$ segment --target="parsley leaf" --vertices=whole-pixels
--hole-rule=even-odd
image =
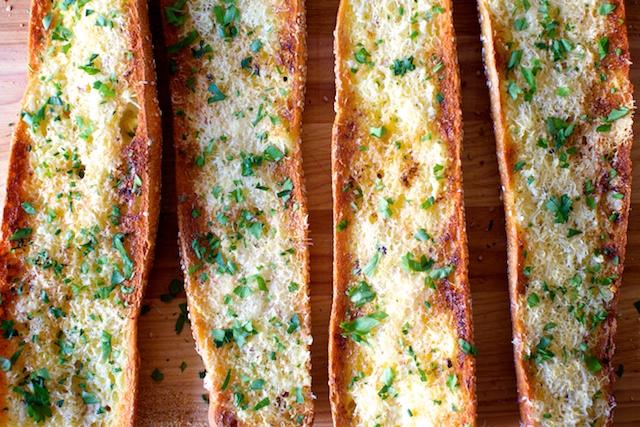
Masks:
[[[382,254],[379,249],[380,248],[376,248],[376,251],[374,255],[371,259],[363,269],[362,272],[369,278],[373,277],[376,271],[379,262],[381,258]]]
[[[228,97],[226,95],[222,93],[215,83],[216,82],[211,82],[209,86],[208,87],[208,91],[213,94],[213,96],[208,98],[208,102],[209,104],[215,102],[224,100]]]
[[[597,44],[598,48],[599,58],[602,61],[606,56],[609,52],[609,49],[610,45],[608,37],[602,37],[602,38],[598,40]]]
[[[616,7],[616,5],[614,4],[607,3],[603,3],[601,4],[600,4],[597,10],[598,14],[601,15],[605,16],[611,14]]]
[[[554,195],[550,197],[549,201],[545,205],[545,207],[555,214],[555,218],[554,223],[567,223],[569,214],[572,209],[572,204],[573,202],[566,194],[561,196],[560,200]]]
[[[612,110],[609,114],[604,120],[606,123],[612,122],[621,118],[625,116],[629,113],[629,109],[623,106],[618,109],[616,109]]]
[[[354,304],[354,308],[358,308],[365,304],[374,300],[376,296],[375,292],[371,291],[371,287],[365,281],[361,281],[356,288],[354,285],[347,290],[347,294],[350,298],[350,301]]]
[[[564,144],[568,136],[571,135],[575,127],[575,124],[571,124],[559,118],[553,117],[548,117],[546,120],[546,126],[548,131],[554,138],[556,150],[559,150]]]
[[[414,255],[409,252],[401,258],[401,265],[403,269],[407,272],[415,271],[416,272],[421,272],[428,271],[432,267],[435,262],[433,259],[427,259],[425,255],[423,255],[417,260],[414,259]]]
[[[513,68],[518,66],[521,60],[523,54],[523,50],[514,50],[511,54],[509,59],[507,63],[507,67],[509,70]]]
[[[406,57],[402,59],[398,59],[394,60],[394,63],[390,67],[393,71],[394,76],[399,76],[397,75],[404,76],[407,71],[412,71],[416,68],[414,64],[414,56],[409,56],[411,57]]]
[[[342,336],[346,338],[351,337],[355,342],[368,344],[366,337],[371,331],[375,327],[381,323],[379,322],[388,316],[385,312],[377,311],[369,315],[357,318],[353,321],[340,323],[340,328],[344,330]]]
[[[462,351],[466,354],[471,355],[476,355],[479,353],[478,352],[477,348],[470,344],[469,342],[462,338],[459,338],[458,341],[459,346]]]
[[[177,0],[172,6],[164,8],[165,12],[166,21],[170,24],[176,26],[180,26],[184,23],[186,10],[181,9],[186,4],[186,0]]]
[[[379,139],[380,138],[387,132],[386,128],[383,126],[379,127],[370,127],[370,135],[375,137]]]
[[[585,363],[586,363],[588,368],[591,373],[595,373],[599,372],[602,368],[602,366],[598,358],[594,356],[589,356],[585,357]]]

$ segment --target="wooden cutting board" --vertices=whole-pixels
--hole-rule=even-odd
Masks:
[[[473,302],[476,345],[479,351],[477,364],[478,426],[517,426],[519,417],[511,341],[511,329],[507,290],[504,219],[487,90],[482,65],[476,6],[474,0],[460,0],[453,5],[462,80],[464,135],[463,171],[470,258],[469,268]],[[162,205],[155,261],[145,300],[151,310],[140,319],[138,343],[141,356],[139,426],[205,426],[207,409],[199,371],[204,370],[187,326],[177,335],[175,328],[184,294],[167,303],[160,301],[172,279],[181,279],[178,256],[172,143],[169,120],[165,120]],[[332,226],[330,172],[330,148],[334,98],[332,37],[338,0],[307,0],[308,18],[308,83],[303,129],[303,154],[310,215],[311,255],[311,298],[314,342],[312,349],[314,392],[316,396],[316,426],[332,426],[328,397],[327,374],[327,345],[331,298]],[[614,384],[618,405],[615,417],[615,426],[640,426],[640,316],[633,303],[640,300],[640,152],[637,146],[631,154],[637,166],[635,170],[626,265],[620,297],[615,367],[624,365],[624,375]],[[3,195],[12,126],[18,119],[19,105],[26,81],[27,62],[26,51],[29,0],[0,0],[0,190]],[[158,70],[158,85],[165,119],[170,118],[167,72],[157,0],[149,4]],[[640,3],[636,0],[626,2],[632,58],[640,62]],[[640,67],[633,66],[631,80],[640,86]],[[150,374],[157,368],[165,375],[163,381],[154,381]],[[640,125],[635,125],[635,134],[640,136]]]

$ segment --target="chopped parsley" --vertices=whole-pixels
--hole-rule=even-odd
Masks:
[[[387,314],[381,311],[377,311],[365,316],[357,318],[353,321],[347,322],[341,322],[339,326],[345,331],[341,334],[344,338],[351,337],[355,342],[368,344],[366,338],[373,328],[380,324],[380,321],[387,317]]]
[[[401,265],[403,269],[407,272],[415,271],[416,272],[423,272],[428,271],[432,267],[435,262],[433,259],[427,259],[425,255],[423,255],[418,259],[414,259],[414,255],[409,252],[401,258]]]
[[[599,56],[599,59],[602,61],[606,56],[609,52],[610,45],[608,37],[603,37],[598,40],[597,44]]]
[[[605,3],[601,3],[603,4],[600,4],[597,10],[598,14],[601,15],[605,16],[610,14],[615,10],[616,6],[615,4]]]
[[[391,367],[386,367],[383,372],[381,379],[383,386],[378,392],[378,396],[383,400],[385,400],[389,397],[397,397],[397,392],[392,387],[393,381],[395,377],[395,373]]]
[[[213,10],[216,21],[219,24],[218,31],[219,36],[226,39],[237,36],[238,32],[238,28],[233,24],[240,19],[240,12],[235,5],[235,1],[227,3],[233,3],[225,7],[221,6],[214,6]]]
[[[223,94],[215,83],[216,82],[211,82],[208,87],[208,91],[214,96],[208,98],[208,103],[210,104],[214,102],[221,101],[225,100],[228,97],[224,94]]]
[[[472,355],[476,355],[479,353],[478,352],[477,348],[470,344],[469,342],[462,338],[458,338],[458,344],[460,348],[465,354]]]
[[[560,200],[554,195],[550,197],[549,201],[545,205],[546,208],[555,214],[555,218],[554,223],[566,223],[568,220],[569,214],[572,209],[572,205],[573,201],[565,194],[561,196]]]
[[[187,0],[178,0],[171,6],[164,8],[165,12],[166,21],[170,24],[176,26],[180,26],[184,23],[186,10],[182,9],[185,4]]]
[[[394,62],[390,67],[393,72],[394,76],[404,76],[408,71],[412,71],[416,68],[414,64],[414,56],[409,56],[411,57],[406,57],[402,59],[398,59],[394,60]]]
[[[363,281],[356,286],[352,286],[347,290],[347,294],[350,298],[350,301],[354,304],[354,308],[358,308],[369,302],[373,301],[376,297],[376,293],[372,291],[370,287],[367,282]]]
[[[519,65],[523,54],[523,50],[519,49],[521,50],[514,50],[511,54],[507,64],[508,71],[518,66]]]
[[[375,137],[379,139],[380,138],[385,134],[386,134],[387,130],[384,126],[380,126],[382,127],[370,127],[370,135]]]
[[[151,375],[151,378],[155,381],[162,381],[164,378],[164,374],[157,368],[155,368]]]
[[[380,248],[376,248],[376,251],[374,255],[371,259],[363,269],[362,272],[369,278],[373,277],[377,269],[377,267],[382,255]]]

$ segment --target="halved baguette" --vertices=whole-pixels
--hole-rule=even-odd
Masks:
[[[471,309],[467,272],[467,254],[460,157],[462,137],[459,78],[450,1],[398,2],[386,0],[343,0],[339,8],[335,42],[337,91],[333,135],[334,259],[334,294],[330,331],[330,395],[335,426],[389,426],[474,425],[476,408]]]
[[[59,3],[32,1],[29,34],[30,70],[21,115],[12,139],[0,248],[1,329],[0,352],[3,372],[0,377],[0,424],[4,426],[30,426],[35,425],[134,426],[138,368],[136,321],[152,260],[159,206],[161,130],[146,1],[104,0]]]
[[[485,65],[489,82],[507,224],[510,291],[516,365],[522,421],[524,425],[611,426],[614,404],[612,389],[613,371],[611,360],[614,349],[613,338],[616,328],[616,308],[624,261],[631,186],[632,90],[628,77],[630,63],[623,1],[512,2],[501,0],[479,0],[484,44]]]
[[[241,0],[226,2],[164,0],[165,32],[172,67],[171,89],[174,112],[174,136],[181,254],[192,330],[207,371],[205,386],[210,392],[209,422],[213,426],[310,426],[313,421],[309,347],[312,341],[310,329],[307,216],[301,164],[300,132],[306,71],[304,6],[301,1],[263,1]]]

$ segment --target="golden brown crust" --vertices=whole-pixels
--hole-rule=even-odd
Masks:
[[[352,425],[353,404],[346,399],[346,393],[350,380],[345,373],[345,365],[353,356],[339,325],[344,319],[344,314],[351,306],[347,291],[354,261],[348,249],[349,242],[347,234],[337,231],[337,225],[349,216],[354,195],[342,189],[354,180],[351,160],[358,151],[359,141],[370,130],[360,129],[357,122],[358,110],[349,83],[349,68],[341,64],[354,54],[347,49],[352,45],[348,35],[348,26],[355,24],[347,19],[348,0],[341,0],[338,12],[334,41],[336,86],[335,115],[332,139],[332,179],[334,238],[333,255],[333,300],[329,334],[329,379],[331,408],[334,425],[339,427]],[[452,20],[450,0],[441,4],[445,11],[440,18],[441,25],[437,56],[448,71],[439,83],[443,100],[437,116],[438,131],[445,139],[450,166],[446,178],[446,190],[440,197],[454,200],[455,216],[446,219],[447,227],[435,246],[441,249],[437,258],[450,260],[454,266],[455,276],[453,280],[445,280],[439,288],[439,301],[443,301],[443,307],[433,306],[433,310],[452,310],[458,337],[473,343],[473,329],[470,293],[467,274],[468,270],[468,254],[463,201],[461,163],[460,156],[462,148],[462,116],[460,106],[460,85],[455,36]],[[475,392],[475,362],[473,357],[459,350],[454,365],[459,378],[463,379],[472,397],[467,403],[467,409],[462,424],[475,425],[476,408],[477,402]],[[401,180],[407,188],[415,171],[410,168],[402,174]]]
[[[306,194],[302,166],[301,129],[306,83],[306,12],[304,0],[284,0],[278,8],[279,21],[282,25],[279,31],[280,50],[275,60],[279,67],[289,70],[292,86],[291,94],[279,113],[289,124],[289,133],[294,141],[292,151],[286,155],[288,160],[264,166],[280,181],[288,177],[293,183],[293,198],[285,204],[291,207],[295,198],[298,210],[286,209],[296,238],[292,244],[301,258],[302,278],[301,291],[308,295],[309,273],[309,262]],[[215,349],[210,339],[211,332],[207,327],[203,316],[194,306],[193,287],[198,286],[188,273],[188,266],[196,264],[198,260],[190,243],[205,226],[205,217],[193,218],[192,211],[201,208],[202,201],[193,189],[197,179],[198,169],[192,161],[197,142],[188,118],[174,111],[173,118],[174,141],[182,140],[181,147],[174,142],[176,153],[176,186],[178,197],[178,208],[179,242],[182,269],[185,275],[185,288],[189,305],[189,316],[197,350],[208,370],[214,370],[213,353]],[[211,427],[252,427],[237,419],[237,408],[233,402],[233,394],[219,390],[220,384],[215,384],[210,394],[208,417]],[[201,67],[187,48],[172,55],[178,66],[170,81],[173,106],[179,108],[189,103],[190,91],[183,83],[191,74],[191,68]],[[311,312],[307,303],[300,303],[299,313],[301,328],[311,334]],[[166,46],[179,42],[178,29],[163,19]],[[314,417],[313,399],[306,399],[302,413],[304,417],[301,426],[312,426]],[[161,0],[164,15],[164,8],[174,4],[174,0]],[[304,387],[304,396],[311,396],[311,387]],[[310,360],[305,371],[311,372]]]
[[[116,426],[135,426],[139,362],[137,343],[137,321],[149,273],[153,263],[155,242],[160,204],[162,138],[161,117],[157,97],[155,67],[148,17],[147,2],[140,0],[129,0],[127,14],[130,18],[129,35],[130,50],[133,54],[131,75],[123,77],[135,87],[140,106],[137,131],[131,142],[122,154],[123,158],[128,159],[143,182],[148,184],[141,187],[139,212],[123,215],[121,232],[129,234],[134,237],[128,240],[129,252],[136,267],[136,275],[129,283],[135,289],[127,298],[130,335],[127,346],[130,353],[129,365],[125,367],[126,384],[119,410],[122,415]],[[21,227],[26,219],[20,203],[25,199],[23,183],[32,172],[28,154],[28,147],[31,142],[28,126],[21,119],[16,125],[11,145],[0,245],[0,290],[3,300],[3,307],[0,311],[0,316],[4,317],[5,309],[11,305],[14,295],[10,291],[13,277],[21,269],[20,261],[10,256],[11,245],[8,239],[16,229]],[[43,27],[43,18],[50,13],[52,3],[32,0],[29,27],[28,47],[29,61],[29,81],[25,94],[29,93],[33,80],[38,73],[46,32]],[[0,379],[0,405],[6,407],[6,374],[1,374]],[[0,340],[0,354],[12,354],[16,346],[12,341]],[[121,194],[122,202],[131,201],[130,195]]]
[[[518,300],[526,291],[528,279],[523,273],[525,262],[524,246],[526,241],[525,231],[518,228],[515,211],[517,193],[514,189],[514,166],[517,161],[515,152],[507,137],[506,115],[500,92],[500,80],[508,59],[500,55],[497,46],[504,43],[494,29],[494,22],[486,0],[479,0],[478,4],[482,35],[485,70],[489,88],[503,198],[506,220],[509,287],[514,343],[521,341],[526,329],[518,307]],[[622,82],[623,89],[614,93],[603,85],[594,85],[592,93],[586,94],[590,117],[607,117],[613,109],[632,101],[633,88],[629,82],[629,47],[626,25],[621,24],[625,18],[624,1],[610,1],[616,8],[607,17],[607,27],[603,29],[613,47],[620,48],[620,54],[606,56],[601,63],[602,69],[612,73]],[[613,341],[617,323],[615,318],[617,309],[618,294],[616,291],[613,298],[606,306],[608,314],[601,326],[594,355],[600,360],[609,379],[603,399],[609,402],[611,409],[615,406],[613,391],[614,372],[611,361],[615,347]],[[533,362],[526,360],[521,346],[513,345],[522,425],[535,427],[540,424],[533,411],[534,395],[531,372]],[[606,257],[609,262],[616,254],[620,262],[611,270],[618,278],[613,285],[619,289],[625,256],[630,199],[630,191],[620,191],[624,195],[620,217],[608,228],[608,237],[604,244],[611,254]],[[631,189],[631,162],[630,155],[632,136],[619,147],[613,168],[618,172],[619,182],[618,189]],[[609,170],[604,164],[598,167],[599,180],[593,184],[596,188],[595,194],[602,195],[613,189],[606,180]],[[613,424],[613,410],[609,417],[602,424],[608,426]]]

